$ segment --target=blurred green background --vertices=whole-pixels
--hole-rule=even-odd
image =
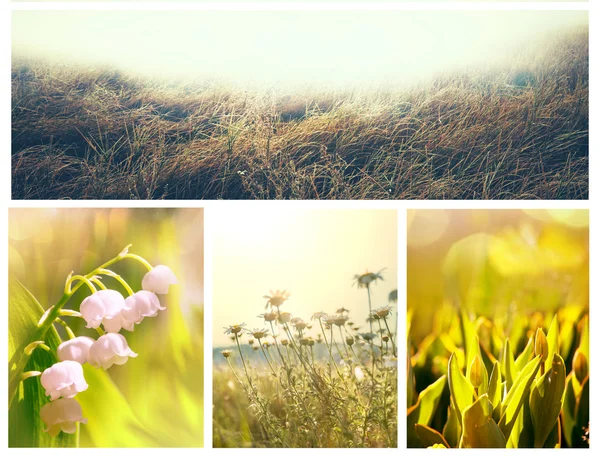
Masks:
[[[443,308],[460,306],[471,314],[491,318],[516,312],[523,313],[538,311],[552,313],[563,307],[589,308],[589,215],[587,210],[412,210],[408,212],[407,267],[407,296],[410,339],[417,344],[434,328],[436,312]]]
[[[77,395],[89,424],[81,426],[80,446],[87,447],[199,447],[203,444],[203,209],[71,209],[11,209],[9,213],[9,273],[20,281],[37,299],[45,310],[57,302],[62,295],[65,280],[70,271],[85,274],[117,255],[126,245],[132,244],[130,251],[143,257],[151,263],[168,265],[177,276],[179,284],[171,287],[168,295],[160,297],[167,309],[154,318],[147,318],[131,332],[122,331],[130,346],[139,356],[122,366],[114,366],[105,372],[86,366],[86,379],[90,386],[88,390]],[[145,268],[134,260],[126,259],[110,267],[125,278],[134,290],[140,290]],[[64,318],[77,335],[98,336],[96,332],[86,328],[83,319]],[[83,286],[64,308],[76,309],[89,292]],[[9,446],[29,446],[26,438],[11,430]],[[110,278],[104,278],[106,286],[126,293],[118,283]],[[61,337],[66,338],[63,329],[58,328]]]

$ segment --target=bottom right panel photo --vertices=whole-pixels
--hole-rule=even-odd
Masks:
[[[587,210],[511,210],[409,210],[407,220],[407,444],[411,448],[589,448],[589,215]]]

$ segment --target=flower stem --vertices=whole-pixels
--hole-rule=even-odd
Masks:
[[[106,269],[99,269],[99,274],[102,274],[113,278],[119,282],[125,289],[129,295],[130,296],[134,295],[134,292],[127,282],[119,275],[116,273],[110,270]]]
[[[75,276],[70,276],[65,285],[65,290],[63,295],[56,304],[47,310],[42,317],[39,322],[36,329],[31,338],[32,341],[37,341],[44,340],[45,334],[53,325],[61,310],[81,286],[85,283],[95,292],[95,288],[90,280],[95,276],[100,269],[104,269],[126,257],[130,257],[134,255],[127,254],[123,252],[103,264],[90,273],[84,276],[77,275]],[[9,404],[16,392],[21,381],[21,375],[31,355],[24,354],[15,365],[9,368],[9,396],[8,398]],[[72,286],[73,278],[80,279],[78,283]],[[103,332],[99,328],[99,332]]]
[[[383,318],[385,325],[388,331],[388,333],[392,346],[393,354],[395,358],[397,355],[396,348],[393,337],[388,324],[386,318]]]

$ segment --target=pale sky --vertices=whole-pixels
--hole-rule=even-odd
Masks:
[[[263,313],[266,300],[261,297],[273,289],[287,289],[293,294],[281,308],[307,321],[317,311],[333,312],[342,306],[350,310],[351,319],[367,330],[368,303],[366,290],[353,287],[353,275],[364,273],[366,269],[376,272],[384,268],[384,280],[372,286],[373,308],[388,305],[388,293],[397,287],[398,270],[397,249],[397,212],[392,210],[306,210],[295,208],[265,210],[253,205],[242,210],[238,207],[234,212],[225,207],[211,211],[213,239],[212,248],[213,342],[215,346],[231,344],[222,327],[246,321],[248,328],[264,327],[263,319],[256,317]]]
[[[111,65],[124,70],[152,76],[172,78],[206,78],[242,84],[319,84],[352,85],[359,84],[416,82],[437,72],[470,66],[484,66],[512,56],[516,48],[573,25],[587,25],[587,11],[387,11],[377,12],[353,11],[297,12],[139,11],[14,11],[12,29],[13,49],[18,56],[42,56],[59,63],[77,63],[96,66]]]

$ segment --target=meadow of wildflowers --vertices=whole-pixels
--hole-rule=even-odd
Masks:
[[[213,447],[397,447],[397,371],[396,314],[397,292],[389,293],[389,302],[375,308],[371,301],[371,287],[382,287],[383,276],[381,271],[355,275],[356,293],[364,293],[365,305],[369,310],[367,322],[355,322],[351,311],[341,306],[300,317],[294,313],[293,295],[287,290],[273,290],[264,297],[266,304],[259,317],[264,320],[264,327],[249,329],[244,322],[226,326],[224,332],[231,337],[232,346],[216,353],[213,387]]]

